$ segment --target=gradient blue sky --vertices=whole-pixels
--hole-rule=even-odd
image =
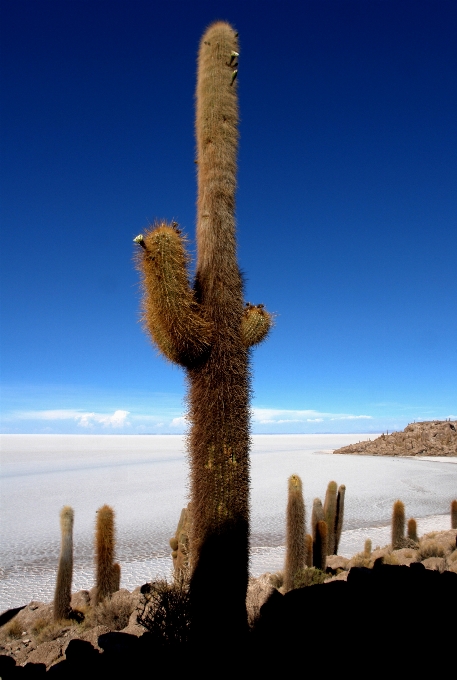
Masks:
[[[457,167],[457,3],[453,0],[379,0],[253,1],[2,0],[2,208],[2,433],[182,432],[186,381],[182,370],[159,358],[140,328],[138,278],[132,263],[133,237],[156,218],[176,219],[192,240],[195,226],[194,97],[197,45],[206,26],[215,19],[227,19],[239,30],[241,50],[239,76],[241,127],[237,213],[240,264],[246,276],[246,300],[263,303],[278,316],[269,340],[253,352],[253,432],[374,432],[402,428],[411,420],[457,417],[456,171]]]

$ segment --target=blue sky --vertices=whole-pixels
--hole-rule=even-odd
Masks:
[[[241,114],[237,214],[240,265],[246,276],[246,299],[276,313],[276,325],[268,340],[253,352],[253,432],[375,432],[402,428],[412,420],[457,417],[456,215],[457,125],[457,4],[452,0],[274,1],[262,0],[146,2],[142,0],[1,0],[2,154],[1,180],[2,200],[1,337],[2,433],[183,432],[185,384],[183,371],[160,358],[139,326],[139,280],[132,264],[133,238],[156,218],[176,219],[193,243],[195,225],[194,100],[196,47],[206,26],[215,19],[229,20],[240,33],[239,93]]]

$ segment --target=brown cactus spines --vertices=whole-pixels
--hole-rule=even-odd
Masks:
[[[326,563],[328,552],[327,546],[328,538],[328,530],[327,523],[323,520],[318,520],[316,527],[316,540],[313,546],[313,566],[324,571],[326,568]]]
[[[110,506],[104,505],[97,511],[95,548],[96,556],[96,603],[100,602],[114,593],[115,581],[116,577],[113,570],[114,562],[115,534],[114,525],[114,511]]]
[[[398,549],[402,547],[404,539],[405,529],[405,510],[403,502],[399,500],[396,500],[393,506],[392,521],[392,538],[391,540],[393,549]]]
[[[328,530],[328,554],[331,555],[335,553],[336,524],[337,514],[337,484],[334,480],[328,483],[324,505],[324,518],[327,524]]]
[[[451,528],[453,529],[457,529],[457,500],[453,500],[451,503]]]
[[[68,618],[71,612],[71,589],[73,570],[73,531],[74,513],[71,507],[65,505],[60,514],[61,538],[61,547],[53,608],[53,617],[55,621]]]
[[[341,539],[342,530],[344,518],[344,505],[345,493],[346,489],[345,485],[340,485],[338,489],[337,499],[336,522],[335,535],[334,554],[338,553],[339,544]]]
[[[293,475],[289,478],[288,485],[288,500],[286,518],[287,525],[286,530],[286,555],[284,573],[284,587],[286,592],[293,589],[296,575],[305,567],[306,554],[305,531],[305,507],[302,490],[302,483],[299,475]]]
[[[311,534],[306,534],[305,539],[305,548],[306,556],[305,563],[307,567],[312,567],[313,565],[313,538]]]
[[[249,348],[264,338],[271,324],[271,317],[261,306],[243,305],[243,287],[236,256],[235,205],[237,147],[238,142],[237,63],[239,51],[237,33],[226,22],[216,22],[207,29],[200,43],[196,97],[196,126],[198,179],[196,276],[193,290],[188,287],[187,260],[183,240],[174,225],[162,224],[134,240],[140,245],[139,262],[144,288],[143,306],[145,323],[153,339],[166,357],[186,367],[189,388],[188,415],[191,425],[188,441],[190,464],[190,492],[192,504],[189,541],[191,577],[190,594],[194,630],[204,627],[214,614],[213,593],[218,592],[220,637],[233,628],[234,619],[246,628],[245,600],[248,578],[249,498],[249,399],[250,395]]]
[[[407,526],[407,534],[408,538],[416,542],[418,542],[417,528],[417,523],[415,519],[411,517],[408,521]]]

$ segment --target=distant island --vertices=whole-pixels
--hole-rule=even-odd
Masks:
[[[383,434],[372,441],[364,441],[339,448],[332,453],[337,454],[376,455],[389,456],[438,456],[457,457],[457,421],[436,421],[412,422],[401,432],[394,432],[390,434]]]

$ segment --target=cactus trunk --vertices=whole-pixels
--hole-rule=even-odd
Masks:
[[[168,359],[186,367],[189,390],[187,400],[191,427],[187,443],[189,453],[191,510],[189,544],[189,561],[192,574],[190,587],[193,630],[199,632],[214,616],[215,590],[221,614],[210,632],[220,638],[247,627],[245,601],[248,579],[249,535],[249,406],[250,390],[249,347],[261,342],[271,326],[271,316],[260,306],[243,305],[243,286],[236,255],[235,200],[238,133],[237,66],[238,49],[237,33],[226,22],[216,22],[209,27],[201,40],[198,61],[196,128],[198,178],[196,279],[192,290],[188,285],[187,262],[183,239],[175,225],[161,224],[133,240],[142,247],[138,260],[144,287],[143,322],[159,349]]]

